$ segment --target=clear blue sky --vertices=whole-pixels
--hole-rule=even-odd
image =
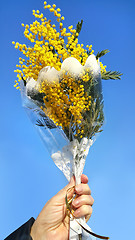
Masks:
[[[93,213],[89,224],[94,231],[100,234],[107,235],[113,240],[121,240],[134,239],[135,215],[135,129],[134,125],[135,121],[135,63],[134,59],[135,51],[135,0],[86,0],[82,1],[78,0],[49,0],[50,4],[54,3],[62,9],[62,13],[65,17],[65,25],[75,25],[79,20],[84,19],[83,28],[79,39],[79,43],[92,44],[96,53],[104,49],[109,49],[111,52],[102,58],[103,63],[108,66],[107,70],[117,70],[124,73],[121,81],[103,81],[103,90],[104,94],[106,122],[103,133],[100,135],[92,147],[87,158],[84,173],[88,175],[90,185],[95,202],[93,208]],[[21,105],[20,95],[13,86],[16,76],[13,71],[18,61],[20,54],[10,43],[14,40],[24,44],[23,30],[21,23],[29,23],[33,22],[32,9],[43,11],[43,1],[30,0],[16,1],[18,0],[8,1],[1,1],[0,14],[0,28],[1,34],[0,43],[0,75],[1,79],[0,92],[0,109],[1,113],[0,122],[0,239],[3,239],[32,216],[36,217],[48,199],[49,199],[68,183],[60,171],[54,164]],[[44,12],[48,17],[48,11]]]

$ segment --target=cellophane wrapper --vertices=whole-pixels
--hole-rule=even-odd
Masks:
[[[23,106],[32,122],[36,128],[39,134],[50,154],[52,159],[56,165],[63,173],[69,182],[72,176],[75,175],[76,184],[81,184],[81,175],[83,171],[85,163],[86,158],[88,154],[90,148],[95,140],[96,135],[100,132],[104,121],[103,106],[103,99],[101,81],[100,65],[97,63],[94,65],[91,64],[89,71],[90,85],[89,90],[90,102],[89,107],[86,111],[82,111],[81,120],[79,118],[80,124],[76,124],[75,120],[70,122],[68,129],[59,124],[52,119],[51,118],[49,113],[52,111],[54,114],[54,109],[51,109],[51,104],[50,107],[46,106],[45,102],[41,101],[39,96],[38,91],[34,83],[33,87],[29,88],[21,81],[21,93]],[[79,239],[79,235],[81,235],[83,239],[96,239],[93,237],[88,235],[81,227],[71,215],[70,224],[70,239],[76,240]],[[79,85],[78,81],[82,82],[78,76],[78,74],[74,77],[66,72],[63,73],[67,75],[58,75],[59,79],[59,84],[62,84],[63,77],[68,75],[68,78],[72,78],[75,83]],[[52,75],[52,68],[45,67],[44,71],[46,73]],[[84,218],[77,220],[84,226],[89,229],[90,229],[86,224]],[[88,83],[84,83],[84,91],[88,91]],[[66,95],[69,100],[70,96],[69,93],[64,89]],[[44,82],[39,79],[38,86]],[[58,104],[58,108],[59,107],[63,109],[63,105]],[[71,101],[72,108],[75,104]],[[74,89],[70,89],[70,93],[72,93]],[[69,116],[74,119],[76,116]],[[31,79],[28,79],[28,83],[30,83]],[[86,101],[84,105],[87,105]],[[43,73],[41,71],[40,75]]]

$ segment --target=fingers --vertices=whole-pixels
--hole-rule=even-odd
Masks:
[[[80,184],[76,186],[75,187],[75,192],[79,195],[90,195],[91,193],[91,191],[88,185],[89,184],[82,184],[84,183]]]
[[[94,202],[94,200],[91,195],[82,195],[80,196],[73,201],[72,204],[75,208],[78,208],[84,205],[88,205],[92,206]]]
[[[76,177],[72,176],[69,183],[62,189],[63,190],[59,192],[66,192],[68,189],[73,187],[74,185],[75,187],[75,178]],[[88,182],[88,177],[86,175],[82,174],[81,177],[81,181],[83,184],[87,184]]]
[[[85,217],[86,221],[86,223],[89,219],[92,213],[92,206],[94,202],[94,200],[91,195],[91,191],[87,183],[88,183],[88,177],[82,173],[81,180],[82,183],[76,186],[75,187],[75,191],[78,196],[72,203],[74,210],[75,208],[74,215],[76,218]]]
[[[92,207],[89,205],[84,205],[74,211],[74,216],[77,218],[85,217],[87,219],[91,216],[92,212]]]
[[[81,181],[83,183],[75,187],[79,188],[78,189],[76,193],[79,194],[91,194],[91,192],[87,184],[88,182],[88,177],[86,175],[82,174],[81,177]],[[72,189],[73,186],[75,186],[75,178],[76,177],[72,176],[70,181],[67,186],[64,186],[66,187],[62,190],[65,192],[69,191],[68,192],[68,196],[70,197],[72,196],[74,192],[74,188]],[[83,185],[82,187],[80,186]]]
[[[75,209],[76,209],[74,213],[74,215],[76,218],[85,217],[86,221],[87,222],[91,216],[92,212],[92,206],[94,202],[94,200],[91,195],[82,195],[80,196],[76,199],[74,200],[72,204]]]
[[[67,195],[67,198],[68,200],[71,199],[75,191],[78,196],[85,195],[90,195],[91,193],[91,191],[87,183],[88,183],[88,177],[86,175],[82,174],[81,179],[82,183],[76,186],[75,185],[75,177],[72,177],[70,181],[61,191],[57,193],[56,197],[59,198],[59,201],[64,204],[65,204],[65,198],[62,197]],[[88,202],[86,199],[86,203],[81,197],[80,201],[87,205],[89,204],[92,205],[92,199],[90,203],[89,201],[88,203],[89,199],[88,197]],[[79,197],[78,200],[79,202]],[[79,206],[81,206],[80,204]],[[76,207],[77,209],[77,206]]]

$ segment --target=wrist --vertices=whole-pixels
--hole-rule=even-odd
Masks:
[[[42,225],[38,223],[37,219],[32,226],[31,228],[30,235],[32,239],[33,240],[47,240],[48,239],[49,240],[49,238],[48,238],[44,227],[42,227]]]
[[[34,224],[33,224],[31,228],[30,235],[32,238],[32,240],[40,240],[39,236],[37,235],[39,235],[38,232],[38,227],[36,225],[36,220]]]

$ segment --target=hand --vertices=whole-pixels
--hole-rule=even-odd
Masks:
[[[73,177],[72,176],[71,180],[67,186],[65,187],[47,202],[37,218],[34,223],[31,229],[31,236],[33,240],[68,240],[69,238],[69,222],[70,220],[68,215],[67,214],[66,204],[65,201],[65,197],[67,193],[67,190],[75,185],[75,181]],[[89,187],[87,183],[88,183],[88,179],[86,175],[82,174],[81,179],[82,183],[76,186],[75,187],[75,191],[78,196],[72,203],[73,208],[75,209],[74,214],[75,218],[85,217],[86,221],[88,221],[92,213],[92,206],[94,202],[93,198],[91,196],[91,192]],[[72,197],[74,190],[72,190],[68,192],[68,198]]]

